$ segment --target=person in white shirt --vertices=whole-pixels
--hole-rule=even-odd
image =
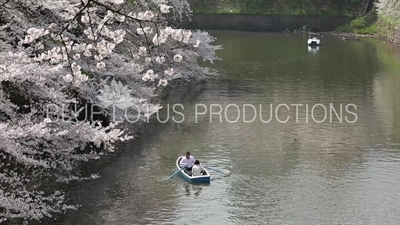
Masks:
[[[205,170],[204,169],[200,164],[200,161],[199,160],[195,160],[195,164],[192,168],[192,176],[200,176],[204,175]]]
[[[186,155],[183,157],[182,158],[180,162],[180,167],[185,166],[184,171],[186,173],[190,176],[191,176],[192,167],[194,166],[195,161],[194,157],[190,155],[190,152],[186,152]]]

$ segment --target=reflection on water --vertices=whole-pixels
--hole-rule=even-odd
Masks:
[[[192,194],[196,196],[200,196],[199,195],[203,189],[204,188],[200,185],[196,185],[187,183],[185,185],[184,183],[186,194],[187,195],[192,195]]]
[[[308,51],[312,53],[317,53],[318,52],[320,47],[318,46],[308,46]]]
[[[120,153],[100,168],[101,179],[75,185],[70,191],[74,201],[82,204],[81,210],[70,213],[59,221],[60,224],[271,224],[398,224],[400,213],[400,98],[399,51],[375,40],[366,39],[355,42],[343,42],[338,39],[325,37],[323,46],[308,53],[305,43],[308,37],[295,34],[276,34],[229,32],[212,32],[225,48],[219,55],[225,60],[214,65],[222,72],[218,80],[210,82],[205,90],[180,93],[180,88],[170,95],[169,103],[184,103],[185,122],[181,124],[168,123],[160,124],[154,121],[139,135],[139,139],[119,145]],[[298,111],[298,121],[291,119],[286,124],[274,120],[269,123],[219,122],[209,123],[209,114],[194,120],[195,104],[219,104],[225,107],[229,104],[277,105],[282,104],[334,105],[338,107],[348,104],[356,105],[357,121],[353,123],[325,120],[321,123],[305,120],[308,112],[303,109]],[[211,170],[212,180],[208,186],[189,184],[177,176],[169,180],[163,180],[174,172],[176,158],[188,150],[205,165],[224,171],[231,171],[233,175],[226,177]],[[296,111],[281,110],[280,117],[296,116]],[[325,112],[317,110],[312,113],[318,119],[323,118]],[[228,110],[226,116],[233,119],[237,116],[237,111]]]

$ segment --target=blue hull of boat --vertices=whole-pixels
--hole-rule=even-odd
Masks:
[[[179,171],[178,174],[188,182],[191,183],[210,183],[211,177],[209,174],[209,172],[205,169],[208,175],[199,176],[195,177],[191,177],[186,174],[183,170],[179,170]],[[181,157],[177,159],[176,163],[176,167],[179,169],[179,162],[181,158]]]
[[[205,177],[193,178],[189,178],[189,177],[185,175],[183,171],[179,171],[179,173],[180,177],[184,178],[187,182],[194,183],[209,183],[210,181],[210,177]]]

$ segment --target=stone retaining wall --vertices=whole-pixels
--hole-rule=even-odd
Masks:
[[[332,31],[336,29],[337,27],[350,22],[352,18],[344,17],[333,17],[311,16],[282,16],[270,15],[271,16],[258,15],[222,14],[196,14],[191,17],[191,21],[186,20],[179,26],[190,29],[219,30],[229,30],[252,31],[277,32],[298,30],[306,27],[306,28],[316,32]]]

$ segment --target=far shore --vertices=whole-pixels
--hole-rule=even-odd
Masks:
[[[361,34],[336,31],[341,26],[349,23],[353,19],[350,17],[338,16],[324,16],[280,15],[258,15],[236,14],[193,14],[190,20],[185,19],[179,26],[183,28],[191,29],[212,30],[252,31],[253,32],[288,32],[286,33],[315,32],[327,35],[338,36],[344,40],[357,40],[364,37],[381,39],[383,41],[399,45],[400,43],[378,34]]]

